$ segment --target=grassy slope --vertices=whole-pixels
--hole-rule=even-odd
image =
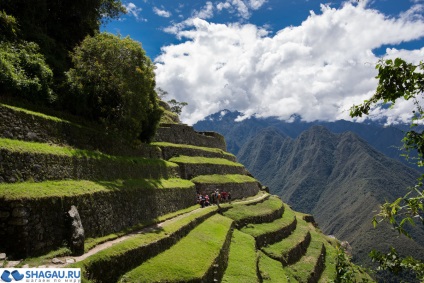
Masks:
[[[249,224],[245,227],[242,228],[241,231],[250,235],[254,237],[256,237],[263,234],[272,232],[277,231],[284,227],[288,226],[290,224],[294,221],[296,217],[294,212],[286,205],[283,206],[285,207],[283,217],[274,221],[270,223],[253,224]]]
[[[160,159],[151,159],[147,158],[133,157],[115,156],[106,154],[96,151],[92,151],[80,149],[76,149],[68,146],[64,146],[52,145],[44,143],[22,141],[3,138],[0,138],[0,149],[5,149],[14,152],[26,153],[45,154],[74,157],[82,158],[83,157],[93,159],[104,160],[108,160],[122,162],[132,162],[138,164],[143,163],[147,165],[151,165],[160,164],[165,166],[176,167],[177,165],[173,163]]]
[[[296,230],[288,237],[279,242],[273,244],[265,247],[264,246],[263,250],[266,254],[271,255],[276,258],[284,258],[284,255],[288,253],[292,249],[305,239],[306,236],[309,231],[309,226],[305,221],[298,219]]]
[[[198,226],[179,242],[168,250],[147,261],[135,269],[122,276],[122,282],[186,282],[203,277],[218,255],[225,241],[228,232],[233,221],[220,215],[214,215]]]
[[[231,209],[225,212],[224,211],[224,215],[228,217],[237,221],[248,218],[254,216],[261,215],[265,215],[270,213],[280,208],[283,204],[281,200],[278,197],[272,196],[269,199],[261,203],[259,203],[253,206],[243,205],[238,206]]]
[[[259,251],[259,269],[263,282],[276,283],[283,283],[296,282],[294,279],[290,280],[292,277],[286,273],[282,267],[281,263],[277,261],[270,258],[263,253]]]
[[[71,180],[59,181],[49,181],[36,183],[34,182],[12,183],[6,183],[0,184],[0,197],[6,200],[29,198],[38,199],[48,197],[60,197],[80,195],[87,195],[103,191],[128,190],[143,190],[166,189],[185,189],[195,186],[191,181],[175,178],[173,179],[139,179],[108,181],[88,181],[84,180],[78,181]]]
[[[257,258],[256,253],[255,242],[254,238],[246,234],[239,231],[240,230],[235,230],[232,237],[230,249],[228,266],[224,275],[222,282],[227,283],[252,283],[259,282],[257,277],[256,270]]]

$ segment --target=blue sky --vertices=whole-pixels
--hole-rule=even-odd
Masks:
[[[317,0],[299,1],[271,0],[169,1],[133,0],[123,1],[128,13],[104,26],[103,30],[124,36],[128,35],[141,43],[147,54],[157,65],[156,73],[157,85],[170,93],[168,99],[174,98],[188,103],[182,114],[183,121],[192,124],[208,115],[224,109],[242,111],[246,116],[255,115],[261,117],[276,116],[287,121],[294,114],[299,114],[305,121],[347,119],[349,107],[362,101],[371,95],[376,85],[374,64],[381,58],[402,57],[413,62],[418,62],[424,58],[424,0],[372,0],[323,2]],[[410,114],[408,103],[401,103],[390,111],[378,108],[373,111],[372,117],[390,116],[390,122],[408,121]]]

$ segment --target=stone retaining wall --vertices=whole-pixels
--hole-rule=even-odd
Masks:
[[[151,158],[160,158],[161,156],[159,148],[145,144],[140,144],[136,146],[132,146],[125,141],[115,136],[107,135],[102,131],[84,127],[69,122],[46,118],[21,111],[12,109],[6,106],[0,105],[0,137],[28,141],[67,145],[81,149],[96,150],[113,155],[137,156]]]
[[[197,192],[209,194],[213,192],[217,189],[221,192],[230,192],[232,199],[240,199],[256,195],[260,191],[260,186],[258,182],[247,182],[245,183],[227,183],[219,184],[199,183],[195,183]]]
[[[277,219],[282,217],[282,215],[284,211],[284,206],[281,206],[281,208],[274,211],[269,214],[252,216],[245,218],[236,221],[235,226],[239,229],[244,226],[248,224],[252,224],[267,223],[272,222]]]
[[[69,210],[72,205],[76,206],[79,212],[85,232],[86,238],[102,236],[117,232],[142,222],[152,220],[157,217],[165,214],[186,208],[195,204],[195,189],[194,184],[192,188],[180,189],[132,189],[128,188],[62,198],[56,197],[50,197],[35,199],[8,200],[0,199],[0,250],[15,258],[20,258],[40,254],[63,245],[67,239],[64,214]]]
[[[216,174],[220,175],[233,174],[247,175],[248,171],[242,166],[223,165],[219,164],[191,163],[183,163],[172,161],[178,164],[180,169],[180,174],[181,178],[190,180],[197,176],[204,175],[212,175]]]
[[[296,229],[297,224],[297,220],[294,216],[294,220],[288,225],[284,227],[282,227],[278,230],[268,233],[263,234],[256,237],[255,238],[256,242],[256,246],[259,248],[264,247],[264,246],[273,244],[282,240],[287,237]]]
[[[311,241],[311,235],[309,231],[308,231],[304,239],[301,241],[290,250],[287,254],[283,255],[283,257],[278,259],[275,259],[281,261],[282,265],[285,266],[293,264],[300,260],[307,250]]]
[[[15,182],[31,180],[35,181],[73,179],[98,180],[131,179],[141,179],[148,178],[153,179],[177,177],[179,174],[179,170],[177,166],[174,167],[166,166],[165,161],[159,160],[151,160],[151,164],[142,163],[141,160],[134,159],[126,161],[120,160],[99,159],[86,157],[75,157],[58,155],[16,152],[0,148],[0,183],[5,182],[11,183]]]
[[[308,282],[313,283],[314,283],[318,282],[325,268],[325,261],[326,253],[326,249],[324,244],[322,244],[321,251],[321,252],[314,267],[314,269],[308,278]]]
[[[154,140],[160,142],[167,142],[179,144],[186,144],[205,147],[218,148],[226,151],[226,145],[225,140],[223,136],[217,133],[213,132],[197,132],[190,126],[185,125],[181,124],[161,124],[156,133]]]
[[[187,156],[197,156],[213,158],[221,158],[229,160],[233,162],[236,162],[236,157],[233,155],[227,154],[208,151],[199,149],[189,148],[180,147],[166,146],[158,146],[161,148],[162,154],[162,158],[166,160],[169,160],[170,158],[182,155]]]

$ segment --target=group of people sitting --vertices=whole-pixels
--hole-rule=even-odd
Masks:
[[[220,193],[218,189],[212,192],[213,193],[208,194],[204,192],[202,194],[198,192],[197,195],[197,199],[196,197],[197,202],[202,208],[211,205],[218,205],[222,202],[231,202],[231,193],[229,192],[221,192]]]

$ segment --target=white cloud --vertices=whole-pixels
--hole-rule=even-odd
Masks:
[[[209,19],[213,17],[213,10],[214,10],[212,2],[208,1],[204,7],[199,11],[193,11],[193,17],[191,18]]]
[[[153,10],[156,15],[167,18],[171,16],[171,13],[170,12],[163,9],[160,9],[156,7],[153,7]]]
[[[288,119],[294,114],[300,114],[305,121],[349,119],[349,107],[371,97],[376,86],[376,71],[374,67],[378,59],[372,50],[386,44],[397,44],[424,36],[424,21],[412,15],[407,17],[389,18],[375,10],[367,9],[365,5],[346,3],[341,9],[335,9],[322,5],[320,14],[311,14],[300,26],[284,28],[271,37],[265,30],[249,24],[214,24],[198,18],[192,19],[176,31],[176,35],[187,40],[180,44],[163,47],[163,54],[156,59],[157,66],[156,77],[158,86],[168,91],[171,97],[189,104],[183,109],[182,120],[190,124],[223,109],[238,110],[245,113],[247,117],[254,114],[260,117],[277,116],[283,119]],[[424,48],[414,51],[387,49],[387,57],[400,56],[410,61],[422,60],[424,53]],[[394,115],[390,120],[407,120],[405,110],[409,109],[407,103],[400,103],[388,113]],[[384,110],[375,110],[372,114],[376,117],[386,114]]]
[[[135,4],[130,2],[129,4],[123,5],[125,8],[128,14],[129,14],[133,16],[138,20],[143,19],[140,16],[140,14],[142,10],[142,8],[137,7]]]
[[[249,7],[254,10],[256,10],[262,7],[266,2],[266,0],[249,0]]]

